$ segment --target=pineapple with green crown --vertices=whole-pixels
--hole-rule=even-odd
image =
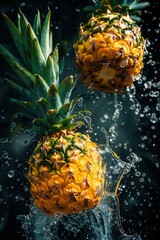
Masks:
[[[103,164],[98,145],[91,141],[90,137],[85,133],[77,131],[82,122],[78,120],[82,113],[81,111],[75,112],[74,108],[80,99],[72,99],[71,96],[76,80],[76,76],[68,76],[59,83],[59,76],[61,65],[59,62],[58,48],[52,49],[52,37],[50,29],[50,24],[51,12],[49,10],[41,27],[41,19],[39,10],[34,20],[32,27],[24,14],[20,11],[18,15],[18,22],[17,27],[5,14],[4,17],[14,42],[20,54],[20,58],[18,59],[2,45],[0,45],[0,52],[15,73],[12,79],[5,79],[16,91],[22,95],[22,100],[16,99],[11,99],[11,101],[20,105],[26,110],[19,114],[30,119],[36,132],[42,135],[29,160],[29,168],[27,176],[30,186],[30,191],[36,205],[40,210],[49,215],[53,215],[58,213],[65,214],[77,213],[87,209],[95,208],[100,202],[104,192],[105,178],[104,180],[105,168]]]
[[[132,85],[134,80],[140,76],[144,65],[143,61],[146,42],[141,33],[141,29],[133,19],[131,14],[135,14],[137,10],[149,6],[148,2],[137,3],[137,1],[131,1],[130,3],[126,1],[106,0],[102,0],[97,3],[95,7],[88,8],[93,12],[92,16],[87,23],[81,24],[78,39],[74,45],[76,57],[76,62],[78,67],[82,73],[81,79],[85,84],[93,89],[111,93],[117,92],[121,94],[122,89]]]

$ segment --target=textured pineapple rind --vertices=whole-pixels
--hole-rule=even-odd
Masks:
[[[36,205],[45,213],[49,215],[53,215],[58,213],[67,214],[78,212],[96,207],[99,203],[104,193],[104,189],[105,179],[104,180],[105,168],[103,165],[101,156],[97,144],[91,141],[88,135],[77,132],[64,130],[52,135],[46,135],[40,140],[32,155],[29,160],[29,166],[28,179],[30,183],[30,190]]]
[[[143,59],[145,47],[145,41],[141,34],[140,27],[138,27],[134,21],[128,16],[123,15],[119,13],[115,13],[107,12],[109,13],[104,13],[99,16],[95,16],[90,19],[86,24],[80,26],[79,39],[74,45],[76,56],[76,62],[79,69],[82,70],[82,74],[81,78],[84,83],[94,89],[101,90],[107,92],[121,92],[123,88],[127,86],[131,86],[133,82],[136,77],[140,76],[143,66]]]

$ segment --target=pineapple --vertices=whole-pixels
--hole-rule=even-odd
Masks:
[[[143,65],[143,60],[145,48],[145,41],[141,33],[140,27],[136,23],[129,15],[129,7],[125,6],[116,5],[114,1],[102,0],[101,7],[85,24],[81,24],[78,39],[74,45],[76,57],[76,62],[78,67],[82,72],[81,80],[90,88],[110,93],[116,92],[121,93],[123,88],[132,85],[133,81],[139,77],[142,71]],[[141,3],[133,5],[135,2],[129,5],[133,8],[137,7],[141,8],[148,5],[148,3]],[[127,9],[128,13],[124,13]],[[113,8],[110,6],[113,5]]]
[[[10,81],[7,77],[6,80],[16,91],[22,95],[22,99],[12,99],[10,100],[26,109],[18,115],[27,117],[33,125],[33,129],[40,135],[39,141],[28,161],[29,167],[27,177],[29,182],[31,194],[37,207],[46,214],[53,215],[58,213],[65,214],[69,214],[93,208],[99,204],[104,193],[104,187],[105,183],[104,179],[105,169],[99,149],[98,145],[90,140],[88,134],[77,131],[83,122],[78,119],[83,115],[82,111],[76,112],[74,108],[80,99],[72,99],[71,94],[76,82],[76,76],[68,76],[60,82],[59,80],[62,69],[62,62],[59,63],[59,56],[57,46],[52,50],[52,37],[50,29],[50,23],[51,13],[49,9],[41,27],[41,19],[39,10],[34,19],[33,27],[20,9],[18,16],[18,22],[17,27],[8,16],[4,15],[5,20],[15,44],[19,52],[20,57],[16,58],[8,49],[1,44],[0,47],[0,52],[12,69],[15,74]]]

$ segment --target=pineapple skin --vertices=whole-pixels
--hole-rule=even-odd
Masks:
[[[123,15],[119,13],[113,13],[109,11],[93,17],[85,24],[80,26],[79,37],[77,41],[74,45],[76,57],[76,62],[78,67],[82,72],[81,80],[88,86],[94,89],[106,92],[112,93],[116,92],[121,93],[123,88],[127,87],[132,85],[135,78],[140,76],[143,68],[143,61],[145,46],[145,41],[141,34],[140,27],[138,27],[132,19],[128,16]]]
[[[29,160],[29,167],[28,178],[30,185],[30,191],[36,205],[41,211],[48,215],[53,215],[58,213],[65,214],[77,213],[87,209],[95,208],[99,203],[104,193],[105,177],[104,179],[105,167],[102,166],[102,159],[97,144],[91,141],[88,135],[73,131],[64,130],[53,134],[44,136],[38,143],[32,155]]]

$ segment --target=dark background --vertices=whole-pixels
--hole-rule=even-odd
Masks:
[[[118,193],[120,202],[120,207],[123,227],[127,234],[140,233],[143,240],[158,240],[160,235],[160,186],[159,149],[160,137],[159,112],[156,108],[158,98],[149,95],[152,89],[159,92],[160,85],[158,85],[159,79],[160,34],[160,20],[157,13],[160,11],[160,4],[158,0],[151,1],[151,6],[142,12],[142,19],[141,26],[144,37],[150,41],[150,45],[147,47],[148,53],[145,58],[145,67],[143,73],[143,77],[144,83],[135,83],[136,89],[136,97],[142,107],[138,117],[129,109],[127,101],[123,102],[124,106],[125,119],[128,123],[125,127],[120,127],[119,139],[115,143],[114,147],[122,159],[127,159],[127,156],[130,152],[129,148],[131,148],[143,159],[123,179]],[[27,169],[27,164],[26,160],[36,143],[35,138],[30,130],[30,126],[25,121],[25,127],[16,120],[11,119],[13,115],[18,109],[18,107],[9,103],[8,97],[12,97],[17,94],[14,90],[9,88],[3,80],[4,74],[10,69],[1,57],[0,64],[1,68],[0,75],[0,165],[0,240],[26,239],[22,229],[21,228],[21,223],[16,219],[16,215],[28,213],[30,203],[28,189],[28,184],[25,176]],[[66,53],[66,66],[65,75],[72,74],[76,72],[74,53],[72,46],[77,36],[80,22],[86,21],[86,13],[82,9],[89,4],[89,1],[67,0],[60,1],[56,0],[52,1],[44,1],[40,0],[34,1],[15,1],[0,0],[0,11],[7,14],[16,22],[19,6],[31,21],[36,13],[37,9],[41,10],[43,14],[46,14],[48,5],[52,12],[52,28],[54,35],[54,43],[61,42],[60,54]],[[1,15],[0,17],[0,42],[5,44],[16,53],[9,34]],[[95,126],[104,125],[99,123],[99,118],[106,112],[105,103],[100,104],[101,100],[97,100],[97,109],[93,107],[93,117]],[[119,142],[128,139],[128,149],[124,151]],[[154,123],[150,119],[155,112],[158,120]],[[113,100],[112,96],[108,96],[109,100]],[[150,108],[147,113],[146,106]],[[83,89],[83,84],[78,87]],[[124,121],[123,116],[119,121]],[[150,88],[148,82],[152,83]],[[100,106],[101,112],[98,111]],[[141,173],[136,175],[135,172]],[[122,101],[123,98],[119,97]]]

